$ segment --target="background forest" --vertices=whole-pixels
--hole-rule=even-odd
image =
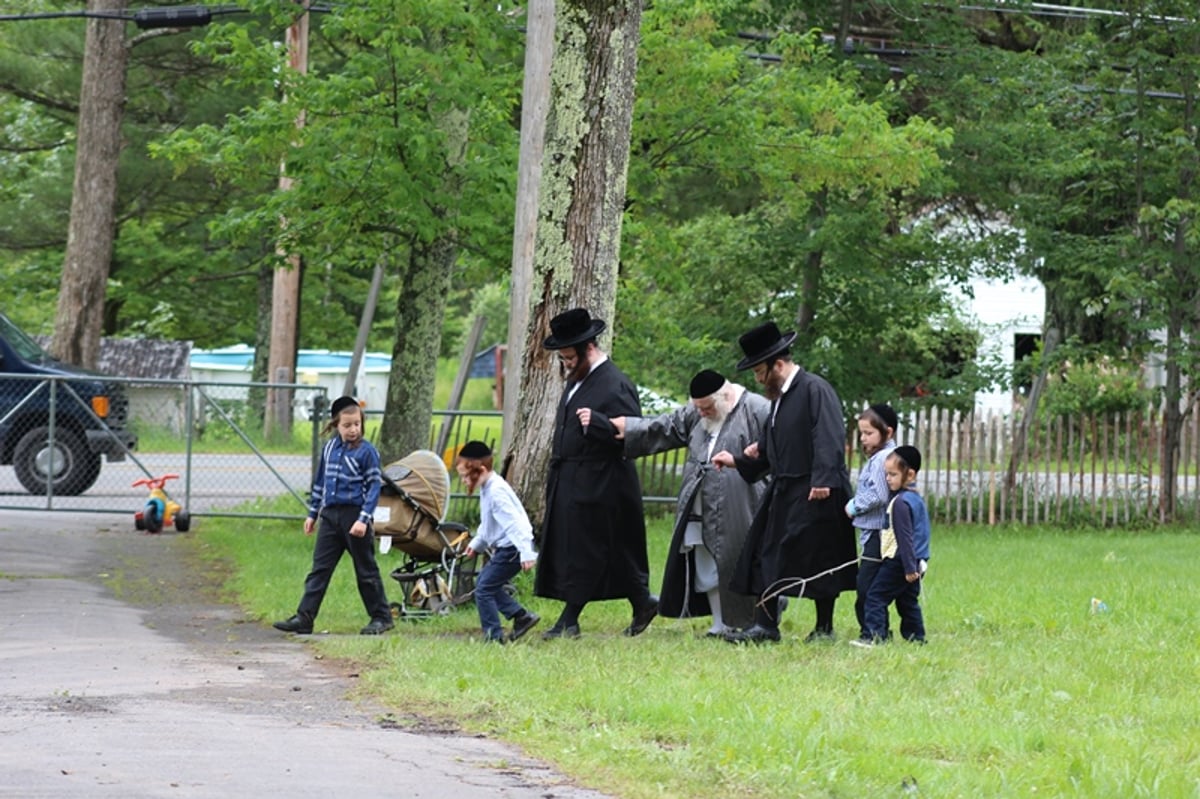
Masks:
[[[1079,4],[657,0],[643,11],[613,342],[614,357],[638,383],[676,397],[698,367],[733,365],[738,334],[766,317],[798,329],[797,360],[828,377],[847,402],[898,397],[968,408],[976,388],[1012,378],[975,355],[981,332],[956,298],[973,275],[1035,275],[1048,289],[1043,349],[1029,366],[1055,389],[1055,408],[1143,402],[1142,392],[1096,392],[1096,373],[1135,378],[1147,362],[1163,363],[1167,407],[1187,409],[1200,278],[1195,259],[1196,101],[1200,27],[1189,2]],[[272,275],[286,252],[303,255],[299,347],[351,348],[374,266],[388,269],[369,347],[399,353],[403,336],[428,342],[428,354],[457,354],[474,315],[488,315],[484,345],[506,338],[525,32],[523,7],[479,2],[356,0],[321,5],[311,18],[307,75],[287,72],[283,35],[297,11],[287,0],[249,0],[194,29],[129,30],[114,242],[103,307],[103,334],[189,339],[199,348],[251,342],[265,350]],[[85,19],[53,15],[81,8],[68,0],[0,2],[2,14],[42,17],[0,22],[0,264],[7,314],[32,333],[51,333],[67,241]],[[277,187],[284,162],[296,182],[286,193]]]

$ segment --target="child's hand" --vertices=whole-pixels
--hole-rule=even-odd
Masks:
[[[468,558],[474,557],[476,555],[476,551],[471,547],[467,546],[463,553],[463,557]]]
[[[523,571],[528,571],[536,564],[536,560],[528,560],[526,561],[522,561],[521,565]]]
[[[303,528],[305,535],[311,535],[315,528],[315,524],[316,520],[310,517],[306,517],[304,521]]]
[[[367,531],[367,525],[360,520],[355,522],[350,529],[350,535],[354,537],[364,537]]]
[[[918,581],[921,577],[921,572],[917,572],[913,573],[905,574],[905,578],[908,583],[912,583]]]

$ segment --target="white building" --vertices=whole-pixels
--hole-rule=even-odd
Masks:
[[[229,347],[211,350],[192,349],[190,356],[191,377],[198,382],[232,383],[250,383],[254,349],[248,345],[240,344]],[[324,387],[331,400],[343,394],[353,353],[308,349],[299,351],[297,357],[297,383]],[[368,413],[380,413],[385,408],[390,368],[390,356],[380,353],[364,353],[353,386],[352,394],[361,402]],[[298,415],[303,415],[303,409],[297,409]]]
[[[1045,308],[1045,290],[1041,282],[1031,277],[1017,276],[1007,282],[979,277],[972,281],[973,298],[964,297],[968,320],[977,324],[984,335],[979,354],[980,359],[993,360],[1010,369],[1017,361],[1035,352],[1041,341]],[[1015,395],[1022,392],[1021,386],[977,393],[976,398],[976,410],[984,414],[991,412],[1012,413]]]

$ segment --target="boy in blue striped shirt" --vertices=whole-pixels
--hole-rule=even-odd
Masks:
[[[290,619],[273,623],[276,629],[297,634],[310,634],[333,573],[344,552],[349,551],[355,568],[358,590],[371,621],[359,632],[364,635],[380,634],[394,627],[380,571],[375,558],[372,519],[380,494],[381,470],[379,453],[364,437],[362,409],[353,397],[342,396],[331,405],[331,420],[322,433],[338,432],[325,445],[314,479],[308,516],[303,524],[307,536],[317,531],[312,568],[305,581],[304,593],[296,612]]]

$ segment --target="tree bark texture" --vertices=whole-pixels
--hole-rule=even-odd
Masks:
[[[414,242],[402,271],[401,284],[396,310],[396,330],[388,382],[386,410],[379,437],[379,450],[383,464],[391,463],[418,449],[429,449],[434,386],[447,296],[450,288],[450,280],[458,250],[457,242],[452,237],[443,237],[431,243]]]
[[[75,172],[65,258],[60,283],[55,329],[51,345],[52,354],[64,361],[91,368],[96,367],[103,327],[105,297],[115,235],[118,168],[122,142],[121,131],[125,100],[127,50],[123,20],[89,18],[87,25],[76,138]],[[127,0],[88,0],[87,9],[93,12],[123,12]]]
[[[512,343],[522,347],[521,391],[511,443],[513,457],[508,474],[536,525],[544,510],[544,481],[556,408],[563,386],[553,354],[541,348],[552,317],[571,307],[585,307],[612,327],[627,176],[642,0],[575,0],[557,3],[549,106],[540,186],[529,323],[524,341]]]
[[[381,428],[378,448],[384,464],[400,459],[416,449],[429,449],[434,389],[444,316],[459,248],[458,236],[453,221],[462,191],[462,178],[459,169],[466,159],[470,117],[466,110],[453,110],[441,116],[438,125],[445,135],[448,147],[440,197],[443,205],[435,210],[446,222],[442,233],[431,241],[410,239],[408,260],[399,277],[400,287],[396,312],[396,330],[387,389],[387,408]]]

